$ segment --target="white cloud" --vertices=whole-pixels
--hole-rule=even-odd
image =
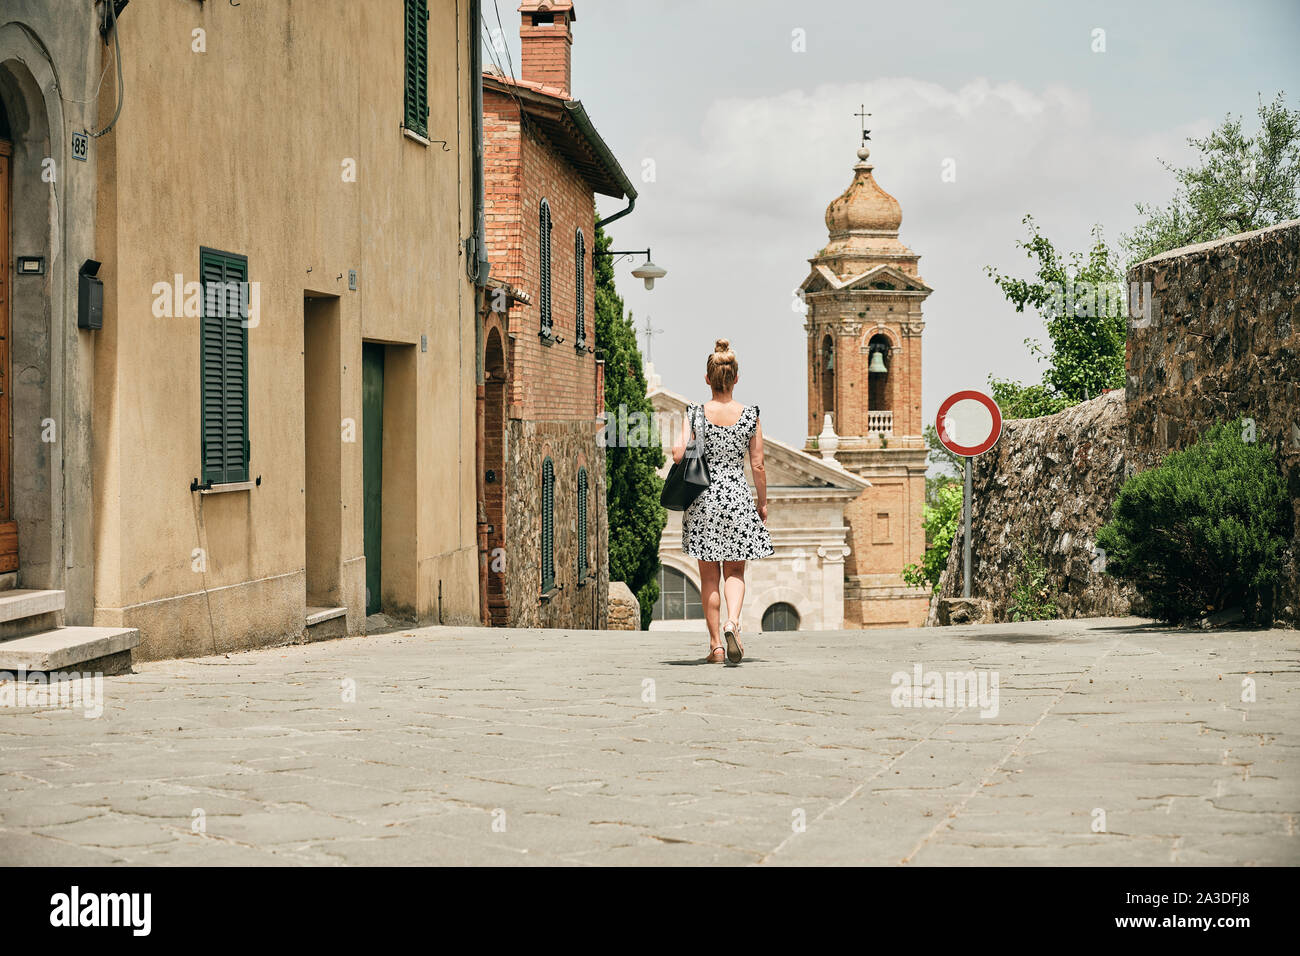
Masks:
[[[654,259],[670,273],[650,294],[621,280],[628,307],[666,330],[654,342],[655,365],[668,387],[693,394],[701,390],[704,359],[717,335],[729,336],[742,362],[741,400],[762,403],[766,430],[787,441],[800,442],[806,426],[805,336],[801,318],[789,309],[791,291],[808,273],[806,259],[825,243],[824,208],[850,183],[858,138],[853,114],[867,102],[876,179],[903,204],[902,240],[922,256],[921,274],[936,291],[926,303],[924,413],[928,421],[942,398],[957,387],[984,386],[987,376],[1035,378],[1039,373],[1022,340],[1041,331],[1037,316],[1015,314],[984,273],[985,264],[1016,272],[1030,264],[1013,242],[1026,235],[1020,219],[1031,212],[1062,250],[1083,249],[1092,223],[1101,222],[1112,241],[1134,224],[1133,202],[1165,200],[1173,183],[1154,157],[1182,159],[1186,137],[1208,128],[1153,128],[1136,137],[1124,134],[1093,109],[1088,94],[1056,85],[1037,90],[977,78],[956,89],[911,78],[885,78],[865,84],[839,84],[746,99],[718,99],[709,106],[695,138],[648,133],[638,152],[657,161],[658,182],[643,184],[637,210],[636,235],[653,237]],[[941,182],[943,162],[956,163],[956,182]]]

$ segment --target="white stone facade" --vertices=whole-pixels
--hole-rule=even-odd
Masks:
[[[741,618],[742,629],[751,634],[761,632],[764,614],[776,604],[789,604],[797,612],[799,630],[826,630],[844,628],[844,560],[849,552],[849,533],[843,510],[869,487],[867,480],[765,434],[765,465],[768,481],[769,528],[775,553],[767,558],[747,563],[746,592]],[[680,429],[689,399],[662,388],[651,367],[647,367],[648,394],[656,412],[658,431],[668,459],[660,473],[665,475],[671,464],[671,446]],[[700,580],[697,560],[681,552],[682,512],[670,511],[660,546],[660,558],[665,568],[683,575],[698,592]],[[654,620],[651,630],[706,629],[703,619]]]

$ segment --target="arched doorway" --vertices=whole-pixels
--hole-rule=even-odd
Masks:
[[[10,180],[12,152],[11,133],[3,98],[0,96],[0,262],[5,265],[0,271],[0,574],[11,574],[19,570],[18,529],[12,502],[11,394],[13,390],[11,379],[10,279],[8,265],[10,258]]]
[[[494,326],[487,330],[484,358],[484,473],[483,477],[485,522],[487,526],[486,593],[488,622],[493,626],[508,625],[508,609],[505,572],[506,501],[507,497],[505,460],[507,380],[504,348],[499,328]]]
[[[82,260],[93,256],[93,176],[80,176],[74,186],[61,158],[68,156],[59,96],[62,89],[44,52],[17,22],[0,25],[0,241],[4,254],[0,290],[0,535],[0,572],[6,575],[3,583],[25,588],[65,590],[65,620],[71,624],[90,624],[93,611],[92,568],[91,401],[84,357],[79,356],[81,339],[93,333],[76,331],[76,274]],[[38,266],[19,275],[14,267],[17,256],[31,257]],[[52,234],[59,237],[60,255],[53,254]]]

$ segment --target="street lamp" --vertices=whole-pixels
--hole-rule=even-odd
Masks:
[[[655,279],[660,279],[667,275],[667,270],[654,264],[650,258],[650,248],[644,250],[627,251],[609,250],[602,252],[595,252],[593,256],[608,256],[645,255],[647,261],[632,271],[633,276],[644,280],[646,290],[653,290]]]
[[[667,274],[665,269],[656,265],[648,257],[645,263],[631,272],[633,276],[644,280],[646,290],[653,290],[655,279],[662,278]]]

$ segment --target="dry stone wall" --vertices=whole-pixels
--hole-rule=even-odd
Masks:
[[[1047,592],[1065,618],[1131,614],[1136,593],[1101,572],[1095,549],[1096,532],[1110,517],[1110,506],[1126,474],[1126,425],[1124,391],[1115,391],[1051,416],[1006,422],[1001,440],[990,452],[976,458],[973,473],[972,552],[973,556],[972,597],[990,600],[995,621],[1010,620],[1011,593],[1022,570],[1021,547],[1039,556],[1045,567]],[[939,593],[942,599],[962,596],[961,535],[956,535]]]
[[[1253,420],[1257,440],[1272,445],[1287,481],[1294,511],[1293,546],[1279,607],[1282,620],[1300,620],[1300,365],[1300,220],[1214,242],[1175,250],[1138,264],[1128,275],[1135,313],[1128,335],[1127,387],[1052,416],[1008,422],[999,445],[974,463],[973,596],[991,601],[995,620],[1006,621],[1020,564],[1017,546],[1027,543],[1047,565],[1047,588],[1066,617],[1142,614],[1144,607],[1136,592],[1101,573],[1094,553],[1095,539],[1125,478],[1160,462],[1169,452],[1189,446],[1212,424],[1241,416]],[[961,534],[956,535],[938,597],[961,596]],[[936,621],[937,600],[931,609],[930,622]]]
[[[1288,583],[1278,605],[1283,619],[1300,620],[1300,569],[1295,558],[1300,554],[1300,219],[1266,229],[1171,252],[1139,263],[1130,273],[1129,282],[1150,290],[1150,309],[1129,332],[1127,392],[1129,396],[1128,437],[1136,468],[1150,467],[1170,452],[1190,445],[1213,423],[1242,417],[1253,420],[1255,439],[1272,446],[1288,484],[1293,510],[1292,555],[1285,572]]]

